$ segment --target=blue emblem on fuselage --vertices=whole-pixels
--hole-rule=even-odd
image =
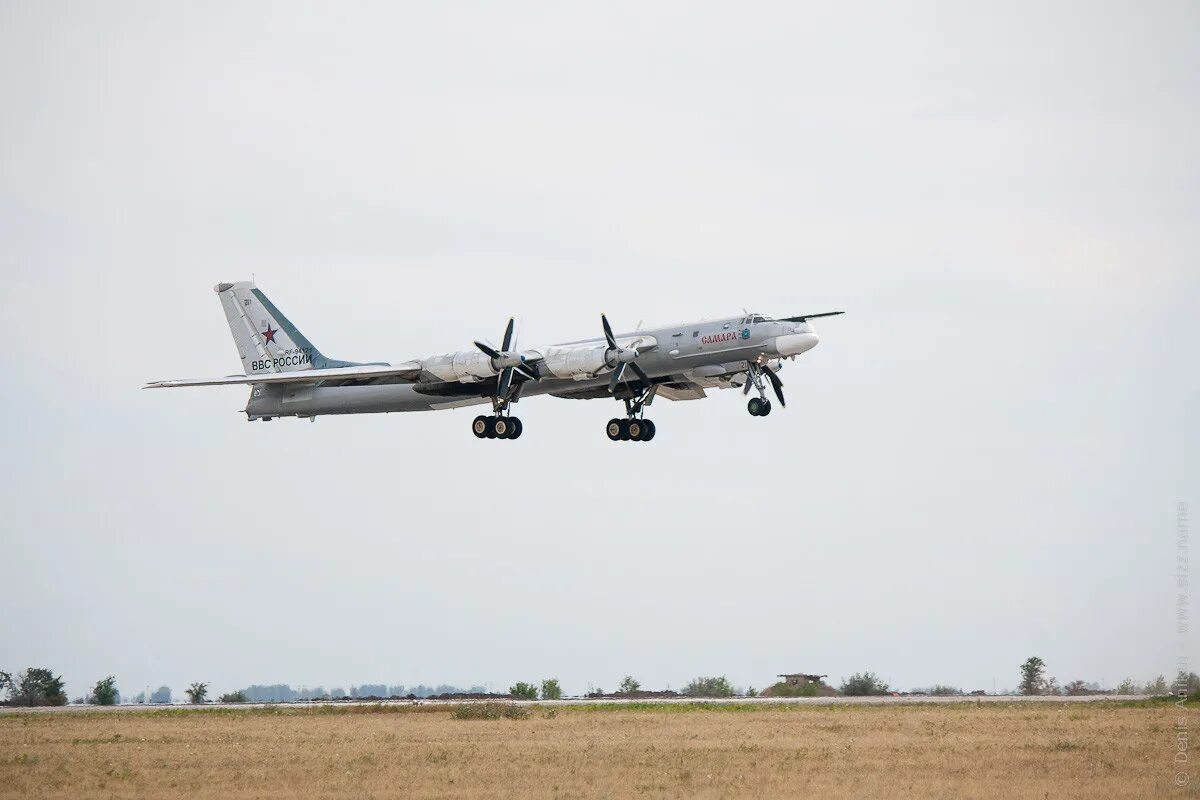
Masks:
[[[750,328],[744,328],[741,333],[741,339],[750,339]]]

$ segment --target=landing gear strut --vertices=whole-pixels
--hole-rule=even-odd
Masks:
[[[642,442],[652,440],[656,433],[655,423],[651,420],[644,418],[644,409],[652,400],[656,390],[653,386],[635,398],[625,398],[626,419],[614,418],[607,423],[606,430],[609,439],[613,441],[637,441]]]
[[[752,387],[757,390],[758,396],[750,399],[747,405],[747,409],[751,416],[767,416],[772,410],[771,401],[766,398],[766,383],[769,381],[781,405],[785,405],[782,388],[782,382],[771,368],[764,363],[752,362],[748,364],[747,377],[744,386],[744,393],[748,395]]]

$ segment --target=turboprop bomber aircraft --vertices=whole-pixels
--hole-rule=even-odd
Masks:
[[[252,282],[220,283],[216,287],[244,368],[244,374],[212,379],[156,381],[142,388],[226,385],[250,385],[251,393],[245,412],[249,421],[291,416],[311,419],[321,415],[437,410],[490,403],[492,414],[475,417],[471,428],[477,438],[517,439],[523,431],[522,420],[512,415],[512,406],[525,397],[540,394],[576,399],[606,398],[624,402],[624,415],[608,421],[605,432],[613,441],[650,441],[656,434],[655,424],[644,414],[657,396],[672,400],[703,399],[708,388],[742,388],[745,395],[755,390],[747,405],[750,415],[766,417],[772,411],[768,385],[781,406],[785,405],[782,382],[778,375],[783,360],[805,353],[819,342],[809,320],[844,313],[837,311],[774,319],[756,314],[616,334],[603,313],[599,321],[604,336],[548,346],[520,349],[514,339],[514,321],[510,317],[499,347],[477,340],[473,349],[393,364],[348,362],[325,357]]]

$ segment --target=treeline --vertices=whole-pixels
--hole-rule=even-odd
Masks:
[[[1021,680],[1017,689],[1021,695],[1073,696],[1103,694],[1164,696],[1169,695],[1200,695],[1200,674],[1180,670],[1169,684],[1164,675],[1159,675],[1152,681],[1140,685],[1127,676],[1114,690],[1101,689],[1097,684],[1075,679],[1061,686],[1056,677],[1047,676],[1047,665],[1041,657],[1033,656],[1026,660],[1020,667]]]
[[[628,699],[674,696],[708,698],[771,696],[777,697],[901,695],[912,696],[950,696],[967,694],[960,688],[942,684],[898,693],[876,674],[868,671],[851,675],[836,688],[820,679],[793,684],[783,680],[762,690],[734,687],[725,676],[701,676],[690,681],[680,690],[647,691],[637,679],[627,674],[610,695],[602,689],[589,687],[586,697]],[[351,685],[348,691],[342,687],[292,688],[289,684],[251,685],[215,698],[222,703],[277,703],[301,701],[413,699],[447,696],[505,697],[528,700],[557,700],[564,696],[558,679],[549,678],[536,682],[516,682],[506,694],[490,693],[480,684],[465,688],[447,684],[414,686],[379,684]],[[1047,675],[1047,664],[1035,655],[1020,665],[1018,693],[1025,695],[1177,695],[1200,696],[1200,674],[1180,671],[1170,683],[1161,675],[1144,685],[1127,678],[1113,690],[1077,679],[1061,685],[1057,678]],[[23,706],[63,705],[67,703],[63,680],[50,669],[30,667],[15,674],[0,671],[0,704]],[[75,704],[115,705],[123,700],[112,675],[98,680],[88,695],[74,699]],[[127,698],[134,703],[171,704],[174,700],[171,689],[165,685],[152,692],[147,690]],[[189,703],[198,704],[209,702],[208,683],[194,682],[184,692]],[[971,695],[984,695],[984,690],[974,690]]]

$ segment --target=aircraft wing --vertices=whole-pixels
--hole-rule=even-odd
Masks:
[[[415,360],[394,365],[378,364],[250,375],[233,375],[220,378],[164,380],[147,383],[141,388],[170,388],[196,386],[306,383],[315,383],[327,381],[363,380],[388,377],[416,380],[421,372],[421,364]]]

